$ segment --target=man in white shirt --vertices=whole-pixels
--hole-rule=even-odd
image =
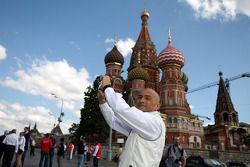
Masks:
[[[11,133],[7,135],[3,141],[4,144],[6,145],[5,148],[3,160],[3,166],[1,167],[11,167],[11,163],[15,152],[17,152],[18,148],[18,138],[16,134],[16,129],[14,129],[10,132]]]
[[[99,97],[99,105],[102,113],[105,119],[111,128],[116,130],[125,135],[128,136],[124,149],[119,159],[119,167],[158,167],[162,156],[165,140],[165,132],[166,130],[165,125],[161,117],[159,112],[157,111],[160,107],[160,100],[159,96],[153,89],[147,88],[141,91],[135,100],[136,107],[131,107],[126,103],[121,94],[113,92],[115,91],[111,87],[111,82],[110,77],[104,76],[98,93]]]

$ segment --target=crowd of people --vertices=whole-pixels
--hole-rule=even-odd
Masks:
[[[24,127],[24,131],[20,132],[18,138],[16,128],[10,131],[6,130],[2,136],[0,136],[0,161],[2,161],[2,167],[25,167],[25,160],[28,150],[30,150],[30,157],[35,156],[35,148],[40,148],[40,160],[38,166],[41,167],[53,167],[53,161],[55,153],[56,156],[58,167],[61,167],[62,163],[62,159],[72,160],[74,152],[77,152],[77,167],[84,167],[89,160],[90,162],[90,157],[93,156],[93,166],[98,167],[98,160],[100,159],[101,155],[102,148],[100,143],[96,141],[96,145],[93,147],[89,144],[86,143],[84,138],[85,137],[81,136],[78,143],[74,145],[70,139],[65,143],[65,138],[61,137],[57,145],[57,142],[53,134],[48,133],[41,139],[36,142],[33,136],[32,136],[28,127]]]
[[[32,140],[32,136],[30,135],[29,128],[25,126],[24,131],[23,131],[19,133],[19,137],[16,133],[17,133],[16,129],[12,129],[11,131],[6,130],[2,136],[0,136],[0,146],[1,144],[0,151],[0,161],[2,158],[2,167],[11,167],[13,158],[15,157],[14,165],[12,166],[17,167],[22,167],[24,164],[25,159],[27,151],[28,151],[29,143],[30,140]]]

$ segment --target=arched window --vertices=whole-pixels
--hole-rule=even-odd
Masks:
[[[228,113],[226,112],[224,113],[223,114],[223,118],[224,122],[229,122],[229,120]]]
[[[233,113],[232,116],[233,122],[237,122],[237,117],[235,113]]]

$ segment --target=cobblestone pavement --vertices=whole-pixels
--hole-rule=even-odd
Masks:
[[[39,167],[40,153],[40,149],[37,149],[34,157],[30,157],[29,152],[27,152],[27,153],[24,165],[23,167]],[[67,160],[66,158],[62,160],[62,164],[61,167],[76,167],[77,165],[77,155],[74,155],[72,160]],[[107,160],[101,159],[99,162],[99,167],[117,167],[116,163]],[[93,167],[93,159],[91,159],[88,163],[83,166],[84,167]],[[56,158],[56,154],[53,159],[53,167],[58,167]],[[0,163],[0,166],[2,166],[2,160]],[[13,159],[13,163],[15,158],[15,156]]]

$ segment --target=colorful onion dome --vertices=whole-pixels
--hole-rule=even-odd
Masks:
[[[110,52],[107,53],[104,60],[105,62],[105,64],[112,63],[120,63],[122,66],[124,63],[124,58],[120,52],[118,50],[116,46],[117,45],[115,45]]]
[[[149,75],[147,71],[140,66],[137,66],[128,73],[128,79],[131,81],[136,79],[140,79],[145,81],[149,80]]]
[[[178,49],[174,48],[172,44],[170,32],[169,33],[168,42],[168,46],[160,52],[159,56],[157,60],[157,63],[160,68],[161,68],[166,64],[177,64],[181,66],[182,68],[184,65],[185,60],[184,56]]]

